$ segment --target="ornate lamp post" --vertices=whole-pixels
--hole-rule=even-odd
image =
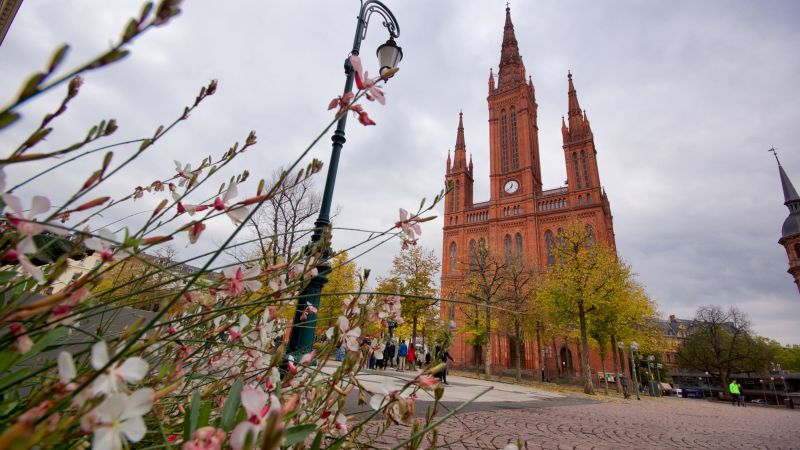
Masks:
[[[714,396],[712,389],[710,385],[710,380],[709,375],[710,375],[708,371],[705,371],[706,383],[708,387],[709,391],[709,396],[712,397]]]
[[[705,398],[705,386],[703,386],[703,377],[698,377],[699,383],[701,386],[702,391],[703,395],[703,398]]]
[[[663,367],[662,363],[657,363],[656,366],[656,371],[658,383],[658,396],[661,396],[662,390],[661,380],[660,376],[660,372]]]
[[[639,384],[636,367],[635,356],[635,352],[638,352],[639,347],[637,342],[632,341],[630,345],[630,361],[632,366],[633,382],[634,380],[633,386],[635,390],[636,394],[637,400],[640,400],[639,388]]]
[[[332,139],[333,143],[331,156],[319,214],[315,224],[315,228],[308,249],[313,250],[316,245],[324,245],[320,250],[320,261],[317,267],[318,273],[303,290],[298,300],[288,345],[287,354],[296,356],[311,351],[316,332],[317,314],[303,314],[309,305],[318,308],[320,301],[320,293],[327,280],[326,275],[331,268],[327,260],[330,254],[329,242],[321,241],[324,233],[330,223],[330,211],[341,149],[346,141],[345,131],[348,114],[343,114],[339,120]],[[394,38],[399,37],[400,31],[399,26],[392,12],[382,2],[375,0],[367,0],[362,4],[358,18],[351,55],[359,55],[362,40],[366,37],[368,23],[372,14],[376,13],[381,16],[383,25],[387,30],[390,36],[388,41],[377,48],[381,74],[397,65],[402,58],[402,49],[396,45]],[[344,94],[351,92],[353,86],[355,73],[348,57],[344,64],[346,78]]]
[[[766,393],[766,391],[764,381],[765,380],[761,379],[759,380],[762,386],[762,391],[764,399],[765,405],[767,404]]]
[[[652,366],[655,360],[654,355],[650,355],[645,359],[647,360],[648,374],[648,378],[647,382],[649,389],[650,396],[657,396],[653,385]]]

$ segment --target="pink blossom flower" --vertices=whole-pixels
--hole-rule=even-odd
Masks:
[[[410,217],[409,213],[404,209],[400,207],[399,212],[400,220],[395,223],[395,227],[400,228],[409,240],[415,240],[417,236],[421,235],[422,230],[415,217]]]
[[[25,237],[18,244],[16,248],[18,253],[25,254],[32,254],[38,251],[32,237],[45,231],[49,231],[59,235],[67,235],[68,231],[60,227],[50,225],[46,223],[36,221],[35,217],[40,214],[47,212],[51,207],[49,199],[42,196],[34,196],[31,202],[31,208],[27,211],[24,210],[20,201],[16,196],[9,194],[2,194],[2,198],[4,202],[13,212],[7,212],[6,215],[10,224],[16,228],[17,232]]]
[[[347,417],[340,413],[336,417],[334,424],[334,428],[336,432],[339,436],[345,436],[348,432],[347,421]]]
[[[361,90],[366,90],[366,95],[369,101],[377,100],[381,105],[385,104],[385,97],[383,91],[375,84],[381,79],[370,79],[367,72],[362,72],[362,65],[360,59],[357,55],[351,55],[349,59],[354,70],[355,76],[356,87]]]
[[[176,171],[179,177],[181,178],[179,182],[179,186],[183,186],[189,181],[190,181],[193,175],[191,168],[191,164],[187,163],[185,166],[181,167],[181,163],[176,160],[174,162],[176,167]]]
[[[428,375],[423,374],[418,376],[417,383],[421,388],[426,390],[430,390],[435,387],[439,381],[436,377]]]
[[[106,394],[119,392],[124,387],[124,383],[120,385],[119,382],[135,383],[143,379],[147,373],[149,366],[147,362],[143,359],[138,357],[132,357],[126,359],[123,363],[117,362],[113,363],[106,371],[95,379],[92,389],[94,394],[104,393]],[[96,370],[100,370],[110,361],[107,345],[104,341],[100,341],[92,347],[91,358],[91,365]]]
[[[197,205],[193,204],[185,204],[181,202],[181,195],[176,192],[172,192],[173,201],[177,202],[177,211],[179,215],[187,211],[191,217],[193,215],[197,212],[205,211],[210,206],[201,204]]]
[[[25,327],[20,323],[9,323],[9,328],[11,333],[15,338],[13,346],[20,354],[24,354],[28,352],[32,348],[34,344],[30,337],[27,335],[27,331]]]
[[[234,450],[242,450],[249,434],[253,436],[252,442],[257,442],[258,435],[270,414],[281,412],[281,407],[279,399],[273,394],[269,395],[259,389],[247,387],[241,393],[241,402],[247,414],[247,420],[238,424],[231,433],[230,444]]]
[[[92,237],[85,240],[84,244],[90,249],[98,252],[103,261],[111,262],[117,259],[125,259],[131,255],[126,251],[122,250],[113,251],[112,247],[119,245],[116,237],[112,232],[105,228],[103,228],[95,232],[96,237]]]
[[[261,288],[261,282],[255,279],[260,273],[260,268],[256,266],[252,268],[248,269],[243,265],[224,268],[222,273],[225,277],[226,286],[225,290],[233,297],[237,297],[241,295],[244,289],[254,292]]]
[[[194,433],[192,440],[183,444],[182,450],[220,450],[226,438],[226,434],[224,430],[215,428],[211,426],[207,426],[197,429]]]
[[[206,225],[202,222],[192,221],[186,228],[188,234],[188,238],[191,245],[197,242],[202,232],[206,229]]]
[[[236,226],[245,221],[249,214],[249,210],[243,205],[237,205],[229,206],[229,202],[233,199],[238,196],[237,182],[231,182],[222,198],[218,197],[214,200],[213,205],[216,210],[221,211],[225,211],[226,213],[231,219]]]

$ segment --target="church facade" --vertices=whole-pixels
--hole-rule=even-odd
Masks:
[[[567,117],[562,119],[563,152],[567,176],[566,185],[545,189],[542,183],[538,134],[538,109],[534,86],[520,55],[509,8],[507,7],[498,76],[490,69],[488,89],[490,176],[490,199],[477,202],[473,199],[474,169],[471,154],[468,160],[463,115],[459,115],[454,155],[448,152],[445,179],[453,185],[445,200],[441,284],[442,298],[459,300],[442,304],[440,317],[455,330],[455,342],[450,351],[457,367],[481,365],[481,348],[471,345],[465,327],[470,305],[463,303],[465,286],[480,251],[484,249],[519,258],[527,268],[537,271],[555,263],[555,247],[559,230],[576,220],[585,224],[597,240],[616,248],[610,204],[601,183],[593,134],[586,112],[581,109],[571,74],[567,73]],[[511,368],[515,361],[512,338],[502,331],[491,336],[493,366]],[[554,370],[576,373],[579,363],[575,342],[560,342],[548,365]],[[523,366],[530,370],[542,370],[534,340],[529,335],[524,342]]]

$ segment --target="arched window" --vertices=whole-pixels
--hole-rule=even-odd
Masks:
[[[450,273],[455,273],[456,269],[456,250],[457,250],[455,242],[451,242],[449,252],[449,263]]]
[[[455,192],[455,197],[454,195],[455,201],[455,208],[457,211],[460,210],[459,204],[460,202],[460,181],[458,180],[456,181]]]
[[[507,131],[507,122],[506,111],[502,109],[501,114],[501,167],[504,172],[509,170],[508,140]]]
[[[578,198],[578,204],[579,206],[583,204],[583,199],[581,195],[579,195]]]
[[[506,264],[510,264],[512,260],[512,239],[510,235],[506,235],[504,239],[504,248],[505,260]]]
[[[545,234],[545,244],[547,260],[547,265],[552,267],[555,263],[555,243],[552,231],[547,230]]]
[[[485,260],[487,253],[487,251],[486,242],[484,238],[480,238],[478,245],[479,257],[479,262],[481,267],[485,267],[486,262]]]
[[[581,158],[582,168],[584,179],[584,186],[588,188],[590,186],[589,179],[588,169],[587,156],[585,152],[581,150]]]
[[[455,318],[455,302],[453,301],[455,297],[455,293],[452,293],[448,295],[448,299],[450,300],[448,306],[448,316],[449,320],[453,321]]]
[[[473,271],[477,270],[477,249],[476,242],[474,239],[469,242],[469,259],[470,271]]]
[[[800,243],[798,243],[794,245],[794,250],[797,258],[800,259]]]
[[[575,179],[577,184],[577,188],[580,189],[581,187],[581,179],[579,171],[579,166],[577,157],[577,153],[573,152],[572,155],[573,164],[575,175]]]
[[[517,115],[514,107],[512,107],[510,111],[510,126],[511,148],[511,166],[512,170],[518,169],[519,165],[519,159],[517,139]]]
[[[522,261],[523,253],[523,242],[522,237],[520,233],[515,234],[515,243],[516,257],[521,261]]]
[[[559,262],[563,262],[563,252],[565,244],[564,232],[562,228],[558,228],[557,233],[557,243],[556,243],[559,249],[557,252],[559,260]]]

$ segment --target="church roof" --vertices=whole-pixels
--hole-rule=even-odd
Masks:
[[[785,203],[790,212],[789,216],[785,220],[782,227],[782,236],[784,238],[800,234],[800,197],[782,166],[776,154],[775,156],[778,163],[779,172]]]

